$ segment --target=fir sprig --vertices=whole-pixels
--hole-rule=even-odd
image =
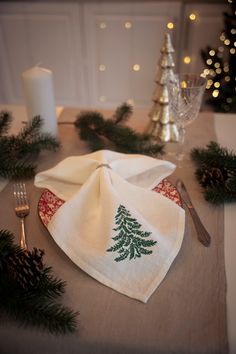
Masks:
[[[133,111],[132,107],[126,103],[123,103],[121,106],[117,107],[117,108],[114,114],[113,119],[116,124],[123,123],[127,121],[130,117],[132,115]]]
[[[0,112],[0,152],[1,150],[0,159],[0,177],[12,179],[27,178],[33,177],[36,171],[36,164],[33,162],[40,152],[43,150],[55,151],[59,147],[59,143],[56,138],[47,133],[41,133],[41,129],[43,121],[39,116],[35,117],[28,123],[24,127],[17,135],[9,135],[8,132],[13,119],[9,112]]]
[[[7,314],[21,323],[26,326],[32,325],[47,330],[52,333],[61,334],[75,331],[77,323],[77,313],[55,301],[64,293],[65,287],[65,282],[53,276],[51,267],[46,267],[42,262],[37,249],[30,251],[26,251],[22,249],[14,243],[14,235],[8,231],[4,230],[0,230],[0,308],[2,312]],[[37,268],[37,274],[35,275],[35,263]],[[40,274],[38,271],[38,264],[40,264]],[[23,277],[26,282],[21,282]],[[14,267],[11,265],[17,265]]]
[[[210,202],[214,204],[220,204],[226,202],[236,202],[236,153],[225,148],[221,146],[215,142],[211,142],[204,148],[196,148],[191,151],[191,156],[197,167],[195,174],[197,179],[203,188],[204,194],[205,199]]]
[[[1,111],[3,112],[0,112],[0,136],[7,133],[10,127],[11,121],[12,123],[12,118],[9,114],[9,113],[5,111]]]
[[[132,113],[132,108],[128,104],[124,104],[117,108],[112,118],[105,119],[100,112],[92,111],[82,112],[77,118],[74,124],[78,129],[80,138],[87,141],[91,150],[94,151],[102,149],[108,149],[126,153],[139,153],[154,156],[163,153],[163,145],[153,142],[150,136],[144,133],[138,133],[129,127],[123,124],[129,119]]]

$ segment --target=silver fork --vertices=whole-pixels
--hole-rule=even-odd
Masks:
[[[20,218],[21,222],[20,245],[23,249],[27,249],[26,237],[25,232],[25,217],[29,214],[30,210],[29,204],[26,191],[26,187],[24,183],[19,182],[19,183],[14,184],[13,188],[13,192],[15,201],[15,211],[16,215]]]

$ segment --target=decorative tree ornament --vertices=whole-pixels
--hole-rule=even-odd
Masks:
[[[144,255],[149,255],[153,253],[153,252],[150,248],[158,242],[149,238],[152,232],[142,231],[142,226],[131,214],[123,205],[120,205],[115,218],[117,227],[112,229],[118,233],[112,238],[116,243],[106,251],[109,252],[117,252],[118,256],[114,259],[117,263],[126,259],[130,260],[142,257]]]
[[[169,33],[166,33],[165,35],[163,47],[161,49],[161,56],[159,62],[159,67],[155,79],[157,86],[154,92],[153,97],[153,101],[154,103],[151,110],[149,114],[151,121],[148,127],[148,132],[153,138],[157,138],[162,142],[177,142],[179,138],[178,130],[170,111],[169,102],[169,96],[167,86],[168,81],[172,79],[174,80],[174,76],[173,69],[175,65],[173,59],[172,55],[174,51]]]

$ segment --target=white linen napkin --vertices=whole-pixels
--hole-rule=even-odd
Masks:
[[[169,162],[141,155],[122,154],[106,150],[102,150],[83,156],[74,156],[67,158],[51,169],[37,174],[35,178],[35,186],[48,189],[66,202],[55,213],[48,225],[48,230],[56,242],[75,264],[100,282],[130,297],[146,302],[163,279],[180,249],[184,232],[185,211],[169,199],[151,190],[162,180],[174,171],[175,165]]]

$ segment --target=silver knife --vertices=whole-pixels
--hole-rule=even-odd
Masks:
[[[199,241],[206,247],[210,246],[211,240],[211,238],[209,234],[202,223],[191,201],[190,197],[184,184],[182,180],[178,179],[176,183],[177,190],[178,190],[180,194],[183,201],[188,208],[193,220],[197,233]]]

